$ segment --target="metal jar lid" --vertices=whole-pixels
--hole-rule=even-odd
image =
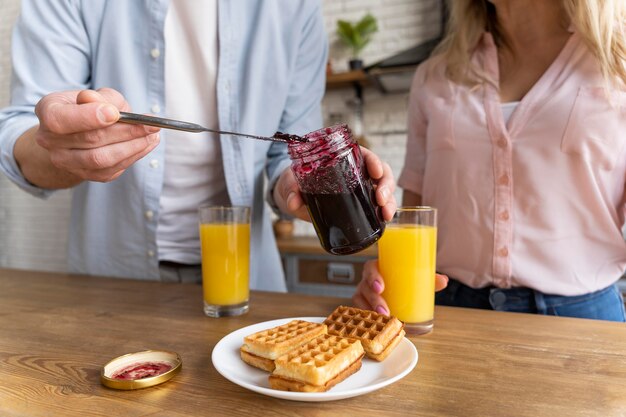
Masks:
[[[145,388],[160,384],[167,381],[179,373],[182,367],[182,361],[179,355],[174,352],[150,350],[121,355],[104,365],[101,372],[101,383],[110,388],[124,390],[131,390]]]

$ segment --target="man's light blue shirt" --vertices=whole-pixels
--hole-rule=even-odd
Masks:
[[[0,170],[21,188],[34,195],[46,198],[51,192],[34,186],[24,179],[13,156],[13,147],[18,137],[39,122],[34,113],[35,104],[45,95],[57,91],[109,87],[121,91],[135,112],[166,115],[164,81],[164,22],[169,2],[165,0],[77,0],[55,1],[22,0],[22,13],[14,30],[12,47],[13,69],[11,106],[0,111]],[[217,84],[219,125],[221,129],[271,135],[278,130],[302,135],[322,126],[320,104],[324,91],[327,44],[319,0],[218,0],[219,62]],[[159,279],[156,241],[159,201],[163,183],[164,139],[154,151],[131,167],[118,179],[109,183],[84,182],[73,190],[68,266],[71,272],[108,276]],[[232,204],[252,206],[251,261],[251,288],[284,291],[285,282],[263,193],[290,164],[285,145],[223,136],[220,140],[228,193]]]

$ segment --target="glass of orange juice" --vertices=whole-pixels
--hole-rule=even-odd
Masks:
[[[385,288],[382,294],[387,303],[391,314],[404,322],[407,333],[412,334],[422,334],[430,332],[433,328],[435,289],[435,275],[437,236],[437,212],[435,208],[429,207],[399,207],[396,212],[391,222],[387,223],[385,231],[378,244],[379,269],[385,283]]]
[[[250,208],[242,206],[225,207],[221,206],[201,206],[199,210],[199,222],[202,260],[202,266],[204,309],[205,314],[210,317],[234,316],[243,314],[248,311],[249,291],[250,230]]]

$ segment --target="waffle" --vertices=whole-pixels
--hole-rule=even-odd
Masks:
[[[361,360],[364,355],[364,351],[360,341],[323,334],[275,360],[276,367],[269,378],[270,388],[287,391],[308,392],[325,392],[360,369],[362,363]]]
[[[361,341],[366,355],[374,360],[381,361],[385,359],[397,345],[404,336],[405,332],[403,328],[404,324],[399,320],[393,316],[388,316],[382,315],[373,311],[357,309],[353,307],[339,306],[326,318],[324,322],[328,327],[328,334],[354,339]]]
[[[299,320],[293,320],[288,323],[258,332],[245,337],[242,347],[240,349],[240,354],[243,361],[251,365],[269,372],[274,371],[274,360],[280,356],[298,347],[319,335],[328,333],[325,325],[320,323],[315,323]]]

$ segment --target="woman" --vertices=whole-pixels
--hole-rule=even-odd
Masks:
[[[449,33],[432,58],[418,68],[410,93],[409,130],[405,166],[397,183],[404,189],[403,205],[430,205],[439,208],[438,271],[450,277],[438,276],[437,303],[458,306],[625,321],[624,304],[616,284],[626,267],[626,246],[622,234],[626,202],[626,44],[624,34],[625,2],[621,0],[459,0],[452,2]],[[374,262],[367,265],[353,300],[357,306],[388,312],[382,293],[385,283]]]

